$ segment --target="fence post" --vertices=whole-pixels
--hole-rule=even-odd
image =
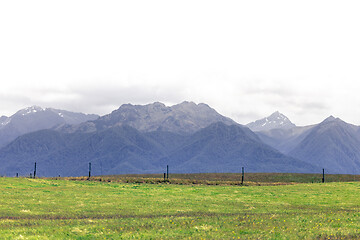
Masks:
[[[323,167],[323,172],[322,183],[326,182],[325,181],[325,172]]]
[[[34,170],[34,178],[36,178],[36,163],[35,161]]]
[[[164,173],[164,181],[166,181],[166,173]]]
[[[244,178],[244,167],[242,167],[242,178],[241,183],[243,186]]]
[[[19,175],[18,174],[17,172],[16,175],[17,179]]]
[[[169,179],[169,165],[167,165],[167,179]]]
[[[89,162],[89,179],[91,176],[91,162]]]

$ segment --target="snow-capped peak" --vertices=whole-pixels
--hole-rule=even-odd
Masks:
[[[24,109],[18,111],[15,115],[21,115],[23,116],[28,115],[34,113],[45,111],[46,109],[43,108],[38,106],[30,106],[32,107],[28,107]]]
[[[251,130],[256,131],[264,131],[273,129],[278,128],[287,128],[285,129],[291,128],[296,126],[285,116],[278,111],[275,112],[267,117],[248,124],[247,125]]]
[[[282,123],[290,121],[286,116],[277,111],[276,111],[267,118],[265,118],[271,121],[281,122],[280,123],[280,124],[284,124]]]

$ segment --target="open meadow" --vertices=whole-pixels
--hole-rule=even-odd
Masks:
[[[170,178],[166,179],[162,174],[129,174],[117,175],[97,176],[91,177],[91,181],[119,182],[126,183],[150,183],[154,184],[167,182],[171,184],[190,185],[188,184],[219,185],[241,185],[242,175],[241,173],[194,173],[190,174],[170,174]],[[303,183],[318,183],[322,182],[322,174],[285,173],[246,173],[244,176],[243,186],[276,185],[292,184]],[[360,175],[342,174],[325,174],[325,182],[349,182],[360,181]],[[52,179],[81,180],[88,180],[88,177],[67,177],[63,178],[49,178]]]
[[[257,186],[190,184],[170,184],[130,183],[102,181],[72,181],[61,179],[0,178],[0,239],[7,239],[360,239],[360,182],[303,183],[299,184],[277,184],[273,186]]]

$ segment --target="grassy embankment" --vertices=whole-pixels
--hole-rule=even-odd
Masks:
[[[0,239],[28,239],[131,239],[234,239],[292,239],[296,238],[309,239],[360,239],[360,183],[317,183],[271,186],[252,186],[246,187],[222,185],[217,186],[201,185],[144,184],[86,181],[77,181],[13,178],[0,178]]]

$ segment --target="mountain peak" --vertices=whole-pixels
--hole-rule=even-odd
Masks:
[[[339,118],[337,118],[331,115],[332,116],[330,116],[323,120],[320,124],[338,124],[345,123],[344,121]],[[350,123],[349,125],[351,125]]]
[[[45,111],[46,109],[43,108],[39,106],[33,105],[33,106],[22,109],[18,111],[15,115],[21,115],[23,116],[33,113]]]
[[[276,111],[273,113],[268,117],[277,116],[285,116],[278,111]]]
[[[341,120],[338,118],[333,117],[335,116],[330,115],[330,116],[326,118],[323,122],[330,122],[338,120]]]
[[[39,106],[34,105],[20,110],[16,112],[16,113],[9,117],[4,116],[0,118],[0,148],[4,146],[12,141],[21,135],[40,130],[48,129],[68,124],[79,124],[91,120],[95,120],[100,116],[89,114],[77,113],[71,112],[64,110],[60,110],[49,108],[43,108]]]
[[[287,117],[278,111],[276,111],[269,116],[265,118],[256,121],[248,124],[246,125],[253,131],[265,131],[277,128],[287,129],[292,128],[297,126],[291,122]]]
[[[123,105],[118,109],[109,114],[102,117],[97,121],[97,128],[109,128],[116,125],[126,124],[142,132],[149,132],[159,130],[172,132],[182,134],[187,134],[192,133],[213,123],[221,121],[228,125],[235,124],[234,121],[221,115],[206,104],[197,104],[193,102],[184,101],[182,103],[171,106],[167,106],[163,103],[157,102],[145,105],[133,105],[129,104]]]
[[[289,121],[289,119],[284,115],[278,111],[277,111],[273,113],[268,117],[266,118],[270,120],[278,120]]]
[[[157,106],[166,107],[164,103],[159,102],[155,102],[149,105]]]
[[[319,128],[323,130],[330,129],[335,127],[339,127],[344,129],[348,129],[350,131],[360,132],[360,127],[346,122],[339,118],[333,117],[334,116],[330,116],[324,120],[319,124],[318,123]]]
[[[184,102],[180,103],[180,105],[195,105],[197,104],[192,101],[182,101]]]
[[[42,111],[47,110],[39,106],[35,105],[34,105],[26,108],[24,109],[26,110],[38,111]]]
[[[358,136],[358,132],[359,127],[345,122],[339,118],[331,116],[315,126],[296,147],[289,152],[290,155],[306,162],[316,164],[320,170],[324,165],[330,173],[356,173],[359,168],[358,161],[360,158],[360,140]]]
[[[148,108],[148,109],[153,108],[166,108],[165,104],[164,104],[160,102],[155,102],[144,105],[140,105],[136,104],[134,105],[130,103],[124,104],[121,105],[118,109],[113,111],[114,112],[119,111],[117,110],[131,109]]]
[[[199,103],[199,105],[191,101],[183,101],[182,103],[178,104],[177,104],[171,107],[180,108],[193,109],[201,105]]]

